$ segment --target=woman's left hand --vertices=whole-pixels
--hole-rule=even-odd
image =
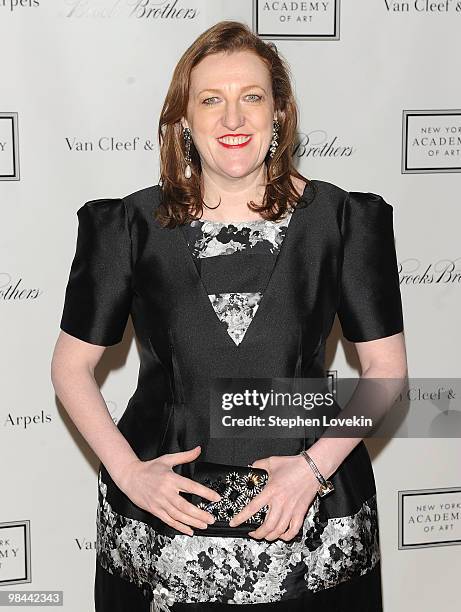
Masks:
[[[253,462],[250,467],[265,468],[269,475],[267,483],[262,491],[251,500],[229,523],[231,527],[236,526],[248,519],[265,505],[269,503],[269,509],[262,525],[248,534],[256,539],[265,539],[272,541],[278,538],[288,541],[297,535],[302,526],[307,511],[315,497],[319,485],[318,481],[302,455],[292,456],[273,456]]]

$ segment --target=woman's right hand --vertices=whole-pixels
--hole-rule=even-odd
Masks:
[[[216,520],[210,513],[195,506],[179,494],[180,491],[197,494],[210,501],[218,501],[222,498],[217,492],[195,481],[175,473],[172,469],[173,466],[193,461],[199,456],[201,449],[198,445],[196,448],[186,451],[162,455],[152,460],[145,461],[137,460],[126,467],[122,477],[117,485],[129,498],[134,504],[156,516],[165,523],[179,531],[188,535],[194,535],[191,526],[203,529]]]

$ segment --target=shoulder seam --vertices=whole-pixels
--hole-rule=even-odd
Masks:
[[[373,192],[351,191],[350,190],[349,195],[358,194],[359,197],[364,196],[367,201],[367,204],[377,204],[382,206],[383,204],[393,209],[393,206],[387,202],[383,196],[379,194]]]
[[[342,240],[344,240],[344,231],[345,223],[346,207],[350,200],[350,192],[346,190],[346,194],[343,200],[342,206],[341,217],[341,223],[340,232]]]
[[[117,202],[122,204],[124,217],[125,232],[127,233],[130,243],[130,257],[131,269],[133,269],[134,264],[134,260],[133,249],[131,220],[128,209],[127,203],[123,197],[113,198],[107,197],[109,198],[101,198],[89,200],[77,211],[77,216],[85,207],[89,208],[91,204],[96,204],[106,202]]]
[[[124,197],[120,197],[122,198],[117,198],[122,202],[123,206],[125,215],[125,228],[127,232],[129,238],[130,244],[130,261],[131,269],[133,272],[134,266],[134,255],[133,251],[132,228],[132,220],[130,217],[127,204]],[[133,274],[131,274],[131,288],[133,291]]]

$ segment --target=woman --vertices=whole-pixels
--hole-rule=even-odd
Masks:
[[[225,440],[209,436],[209,396],[212,380],[227,377],[324,377],[324,347],[337,311],[345,337],[356,344],[363,376],[401,378],[406,374],[403,322],[392,227],[392,207],[377,194],[346,191],[322,180],[307,180],[293,168],[291,150],[297,128],[297,112],[286,65],[273,46],[265,43],[239,22],[220,22],[201,35],[182,56],[175,70],[160,118],[161,182],[123,198],[90,201],[80,208],[77,247],[68,282],[60,333],[53,358],[52,377],[56,392],[84,437],[100,459],[95,598],[97,612],[165,610],[220,610],[239,603],[241,609],[377,612],[382,609],[376,493],[370,458],[361,438],[310,438],[308,452],[321,474],[336,488],[319,503],[318,479],[293,439]],[[268,469],[269,481],[263,492],[237,514],[232,526],[240,525],[267,502],[269,509],[265,522],[247,537],[210,537],[193,533],[214,522],[210,513],[186,501],[180,492],[195,493],[215,502],[220,496],[191,477],[190,467],[196,459]],[[106,347],[120,342],[130,313],[141,349],[138,386],[116,428],[92,375]],[[302,541],[292,539],[302,529]]]

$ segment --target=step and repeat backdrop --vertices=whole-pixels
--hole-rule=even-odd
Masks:
[[[332,182],[347,190],[379,193],[393,207],[395,237],[400,276],[410,376],[422,382],[413,388],[412,402],[429,398],[437,415],[452,419],[454,433],[459,425],[456,382],[459,372],[461,281],[460,211],[461,165],[461,82],[459,78],[461,3],[457,0],[390,2],[386,0],[301,1],[201,0],[0,0],[0,211],[1,229],[0,262],[1,388],[0,431],[0,595],[7,590],[62,590],[64,611],[73,612],[93,611],[98,461],[79,434],[56,397],[50,379],[50,360],[59,329],[64,293],[77,237],[77,209],[92,198],[120,197],[158,182],[157,121],[176,61],[199,34],[216,22],[231,19],[245,22],[264,39],[273,41],[290,66],[300,111],[299,138],[293,153],[300,171],[307,177]],[[461,568],[461,454],[459,437],[447,435],[400,435],[366,441],[374,466],[378,495],[385,612],[453,612],[459,609],[458,581]],[[107,349],[95,373],[113,420],[117,422],[136,386],[139,358],[130,320],[122,343]],[[337,320],[327,346],[327,367],[332,376],[359,376],[358,361],[353,345],[344,340]]]

